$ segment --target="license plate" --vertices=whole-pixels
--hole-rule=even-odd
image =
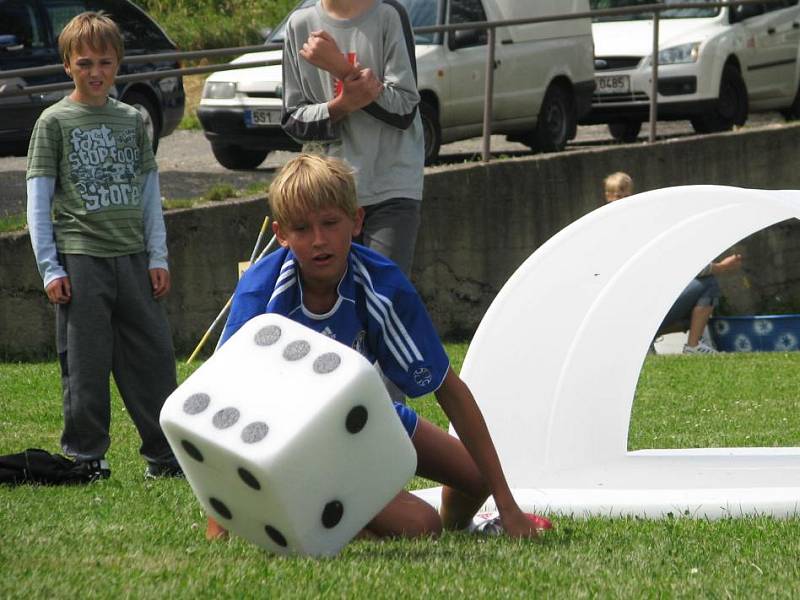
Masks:
[[[622,94],[630,92],[630,77],[627,75],[611,75],[607,76],[596,76],[595,79],[596,86],[595,91],[596,94]]]
[[[248,127],[257,127],[275,125],[280,125],[281,117],[281,111],[278,109],[255,109],[253,110],[245,110],[244,115],[245,125]]]

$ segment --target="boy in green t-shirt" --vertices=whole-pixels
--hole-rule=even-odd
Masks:
[[[174,351],[165,310],[159,301],[170,289],[165,232],[156,164],[140,113],[108,96],[123,55],[123,39],[115,23],[103,13],[86,12],[69,21],[58,38],[65,71],[75,82],[74,92],[43,112],[32,133],[27,167],[28,221],[32,245],[47,296],[56,307],[56,344],[62,372],[64,427],[61,442],[64,453],[85,464],[97,479],[111,476],[105,454],[109,446],[110,407],[109,376],[112,372],[123,400],[142,438],[141,453],[148,463],[146,477],[182,474],[157,421],[162,404],[176,386]]]

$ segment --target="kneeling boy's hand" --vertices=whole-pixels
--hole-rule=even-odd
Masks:
[[[207,519],[207,527],[205,535],[206,539],[210,541],[217,539],[223,539],[228,537],[228,533],[226,529],[221,526],[216,520],[209,516]]]
[[[154,298],[159,299],[165,296],[170,291],[171,284],[169,271],[162,268],[155,268],[149,270],[150,279]]]
[[[511,511],[505,511],[501,516],[504,531],[508,536],[518,538],[529,538],[536,537],[546,529],[553,527],[548,520],[534,515],[527,515],[519,509]]]

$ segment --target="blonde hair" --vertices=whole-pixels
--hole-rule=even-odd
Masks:
[[[611,201],[632,195],[634,190],[632,178],[627,173],[621,172],[616,172],[607,176],[604,181],[604,188],[606,200]]]
[[[116,23],[103,11],[95,12],[89,11],[77,15],[69,21],[58,36],[59,53],[64,63],[68,63],[71,56],[78,51],[85,45],[96,51],[104,51],[109,48],[113,49],[120,63],[124,56],[124,44],[122,35]]]
[[[308,213],[330,208],[339,208],[351,218],[355,219],[358,208],[353,170],[343,161],[337,158],[307,154],[302,154],[286,163],[269,187],[269,203],[274,221],[283,224],[293,224],[303,220]]]

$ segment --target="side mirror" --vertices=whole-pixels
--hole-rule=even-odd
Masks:
[[[23,44],[19,41],[15,35],[11,34],[0,34],[0,50],[8,51],[9,52],[22,50],[24,48]]]
[[[449,38],[449,47],[451,50],[455,50],[466,47],[481,45],[486,43],[486,35],[485,31],[477,29],[470,29],[468,30],[459,30],[452,32]]]

